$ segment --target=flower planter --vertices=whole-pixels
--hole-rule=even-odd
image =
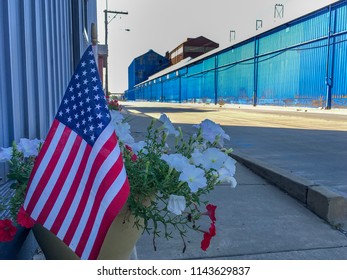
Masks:
[[[30,229],[25,228],[21,226],[17,226],[17,231],[15,236],[13,240],[8,242],[0,242],[0,260],[13,260],[17,259],[17,255],[19,252],[28,235],[30,231]]]
[[[142,232],[142,229],[138,229],[134,224],[134,218],[127,210],[127,203],[113,222],[106,236],[98,257],[99,260],[124,260],[129,259],[133,249]],[[78,260],[79,258],[71,249],[52,233],[37,223],[33,229],[34,234],[38,243],[40,246],[47,260]]]

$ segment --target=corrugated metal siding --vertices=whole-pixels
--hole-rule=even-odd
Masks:
[[[81,54],[91,41],[84,35],[84,29],[81,16],[78,30],[72,30],[72,5],[77,5],[82,13],[82,5],[85,1],[78,1],[62,0],[58,1],[48,0],[1,0],[0,5],[0,29],[3,37],[0,42],[0,147],[9,147],[13,140],[18,141],[21,137],[32,138],[44,138],[52,121],[74,68],[73,46],[78,44]],[[89,25],[96,20],[96,1],[88,0],[88,11]],[[6,165],[0,163],[0,177],[4,178]],[[82,41],[74,41],[74,35],[77,31],[81,34]]]

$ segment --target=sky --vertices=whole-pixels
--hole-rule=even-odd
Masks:
[[[128,12],[127,16],[118,14],[114,19],[112,14],[109,14],[108,25],[109,60],[108,64],[109,74],[109,90],[113,93],[121,93],[127,89],[128,81],[128,67],[135,58],[145,53],[151,49],[164,56],[166,52],[172,50],[189,38],[203,36],[219,44],[222,49],[301,16],[337,1],[332,0],[199,0],[98,0],[98,39],[100,44],[104,44],[105,32],[105,23],[104,10]],[[275,4],[283,4],[283,18],[274,17]],[[262,28],[256,30],[256,20],[262,20]],[[230,31],[234,31],[231,40]]]

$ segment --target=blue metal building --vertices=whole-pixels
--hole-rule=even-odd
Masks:
[[[190,60],[184,64],[172,66],[152,76],[147,80],[138,84],[126,93],[133,96],[137,99],[148,100],[161,100],[171,102],[222,102],[240,104],[320,107],[328,108],[335,107],[347,107],[347,1],[339,1],[317,11],[282,25],[227,48]]]
[[[128,88],[131,89],[136,85],[148,79],[152,74],[156,73],[169,66],[170,62],[168,58],[161,55],[150,49],[148,52],[134,59],[128,68]]]

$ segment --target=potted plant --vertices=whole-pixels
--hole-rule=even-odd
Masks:
[[[232,187],[236,187],[235,172],[235,162],[228,154],[232,151],[223,148],[225,139],[229,141],[229,137],[220,126],[209,120],[205,120],[199,124],[194,126],[197,132],[188,137],[183,135],[182,130],[174,126],[165,114],[161,115],[159,121],[153,120],[147,129],[147,134],[143,140],[136,142],[131,134],[131,128],[124,114],[111,106],[112,121],[118,138],[130,186],[130,194],[127,202],[109,230],[99,255],[100,259],[128,258],[139,236],[143,233],[153,234],[153,249],[157,249],[155,241],[157,237],[171,238],[173,232],[177,231],[181,238],[183,252],[187,244],[185,240],[187,232],[191,230],[201,232],[201,250],[208,250],[212,237],[216,235],[216,213],[217,206],[210,204],[206,198],[216,185],[222,182],[229,182]],[[15,180],[13,186],[16,192],[10,203],[13,207],[11,211],[13,221],[17,213],[21,213],[20,208],[24,198],[25,190],[34,159],[41,144],[40,140],[21,139],[22,143],[27,143],[24,151],[21,144],[0,150],[0,159],[9,161],[10,165],[9,178]],[[116,238],[122,245],[133,235],[133,243],[124,247],[114,244]],[[29,227],[33,225],[33,221],[24,214],[23,220],[25,225]],[[209,223],[200,223],[202,216],[208,216]],[[119,234],[113,232],[119,230],[123,231],[124,241]],[[118,248],[118,256],[114,255],[113,250]],[[0,230],[10,232],[8,227]],[[29,149],[32,153],[26,154]],[[135,230],[137,233],[128,233]]]

